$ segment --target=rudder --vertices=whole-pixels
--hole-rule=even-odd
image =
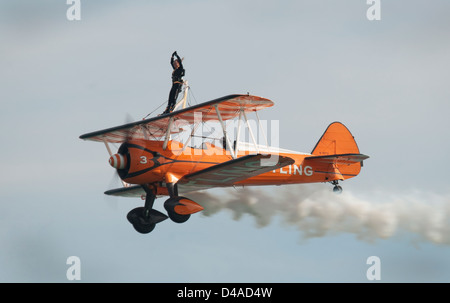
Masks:
[[[332,122],[317,143],[312,152],[312,156],[304,159],[317,168],[317,173],[322,173],[324,176],[324,181],[332,181],[343,180],[357,176],[361,169],[364,160],[368,158],[368,156],[361,154],[352,134],[350,132],[345,125],[339,122]]]
[[[313,155],[320,156],[352,153],[353,154],[359,154],[359,149],[355,141],[353,136],[350,132],[345,125],[339,122],[333,122],[327,128],[322,136],[319,140],[314,148],[311,153]]]

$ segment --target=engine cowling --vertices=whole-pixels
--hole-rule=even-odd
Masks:
[[[158,167],[167,160],[159,154],[145,147],[145,144],[138,142],[126,142],[121,145],[117,153],[111,156],[109,160],[110,165],[114,168],[116,168],[120,178],[128,183],[137,184],[149,183],[162,180],[162,175]]]

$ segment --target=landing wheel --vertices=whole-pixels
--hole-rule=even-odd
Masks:
[[[199,211],[203,210],[203,207],[191,200],[185,197],[179,196],[172,196],[164,203],[164,207],[166,210],[169,217],[173,222],[178,223],[184,223],[189,219],[191,215]]]
[[[342,193],[343,190],[341,186],[337,185],[335,185],[333,189],[333,192],[338,194]]]
[[[145,203],[144,207],[138,207],[130,211],[127,216],[128,221],[132,224],[136,231],[140,233],[145,234],[150,233],[154,229],[156,224],[165,220],[167,217],[166,215],[152,208],[156,195],[155,196],[156,191],[155,187],[146,184],[142,186],[146,193]]]
[[[143,207],[137,207],[129,212],[127,216],[128,221],[132,224],[136,231],[140,233],[145,234],[150,233],[155,228],[156,224],[156,223],[151,222],[150,217],[145,215],[145,208]]]
[[[190,217],[190,214],[186,215],[182,215],[178,214],[174,211],[168,211],[168,215],[171,220],[176,223],[183,223],[187,221]]]
[[[335,181],[329,182],[334,185],[333,190],[333,192],[338,194],[342,193],[343,189],[342,188],[339,184],[337,180],[333,180]]]
[[[173,222],[178,223],[183,223],[187,221],[190,217],[190,214],[183,214],[177,213],[174,208],[178,205],[180,205],[179,201],[186,198],[178,196],[174,197],[172,197],[167,200],[164,204],[164,208],[166,209],[168,216]]]

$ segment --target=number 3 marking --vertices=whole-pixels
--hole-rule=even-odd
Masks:
[[[147,164],[147,157],[143,156],[141,156],[140,159],[141,159],[140,163],[143,164]]]

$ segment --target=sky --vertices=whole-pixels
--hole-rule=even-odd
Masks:
[[[0,138],[3,143],[0,160],[0,282],[67,282],[68,260],[71,255],[79,257],[82,282],[450,282],[450,195],[447,179],[448,132],[450,57],[449,1],[381,0],[380,20],[369,21],[366,14],[370,6],[364,0],[244,1],[129,1],[81,0],[80,20],[68,21],[66,1],[0,0]],[[81,134],[122,124],[130,117],[138,120],[165,107],[171,84],[170,56],[176,49],[182,58],[191,90],[191,102],[200,103],[234,93],[249,93],[274,100],[275,106],[260,112],[260,119],[280,121],[279,145],[283,148],[309,153],[328,125],[339,120],[350,129],[362,153],[369,155],[359,176],[342,183],[343,194],[334,196],[331,184],[299,185],[242,189],[212,190],[191,196],[206,208],[183,225],[164,220],[150,235],[137,234],[125,218],[129,210],[144,204],[140,199],[107,197],[102,192],[119,185],[107,161],[109,157],[103,144],[79,140]],[[367,279],[368,259],[377,255],[381,263],[381,280],[373,281]],[[154,207],[162,211],[164,199],[157,199]]]

